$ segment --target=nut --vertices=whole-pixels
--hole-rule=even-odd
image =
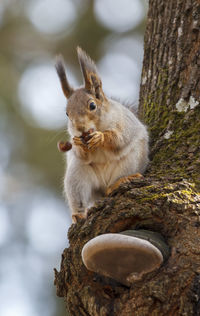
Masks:
[[[72,145],[71,143],[67,141],[68,142],[60,141],[57,143],[58,150],[61,152],[66,152],[70,150],[71,150],[72,146]]]

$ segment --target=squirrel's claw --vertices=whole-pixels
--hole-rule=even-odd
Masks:
[[[90,139],[87,141],[88,149],[94,149],[98,147],[103,144],[104,140],[104,134],[101,132],[100,131],[96,131],[96,132],[90,134]]]
[[[72,223],[75,224],[83,220],[84,219],[86,219],[86,214],[82,213],[84,214],[80,213],[80,215],[78,212],[77,214],[73,214],[72,217]]]
[[[75,137],[77,136],[73,137],[73,141],[75,145],[82,145],[83,143],[81,138],[79,137]]]
[[[87,151],[88,150],[87,146],[88,145],[84,143],[81,137],[76,137],[76,135],[73,139],[73,141],[74,145],[79,146],[84,150]]]

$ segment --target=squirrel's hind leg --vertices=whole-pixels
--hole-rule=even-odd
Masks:
[[[106,192],[106,196],[107,195],[111,194],[114,190],[118,189],[119,186],[124,183],[128,183],[132,180],[136,178],[140,178],[144,177],[139,173],[135,173],[137,174],[133,174],[128,176],[123,177],[119,179],[113,184],[107,188]]]
[[[96,199],[96,195],[93,189],[98,186],[98,179],[92,167],[89,165],[84,164],[80,165],[80,162],[76,163],[75,159],[68,169],[66,175],[64,182],[65,191],[69,206],[72,212],[72,220],[74,224],[82,219],[86,218],[87,214],[87,209],[91,207],[94,203]]]
[[[73,224],[77,223],[83,219],[85,219],[87,214],[86,215],[86,211],[85,213],[78,213],[72,214],[72,223],[75,223]]]

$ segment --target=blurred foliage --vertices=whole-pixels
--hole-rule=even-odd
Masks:
[[[66,137],[66,126],[58,130],[48,130],[34,125],[31,116],[30,120],[26,120],[22,114],[20,101],[18,95],[18,87],[21,76],[27,67],[36,60],[48,58],[53,61],[57,53],[62,53],[67,63],[71,65],[81,83],[81,76],[75,51],[77,44],[83,48],[97,61],[105,54],[105,45],[102,44],[104,40],[114,37],[119,39],[127,36],[143,35],[144,29],[144,19],[133,29],[121,34],[116,33],[99,22],[94,13],[94,0],[82,1],[74,1],[78,13],[78,17],[70,28],[54,34],[46,34],[39,31],[34,26],[27,15],[27,9],[28,0],[1,0],[0,7],[0,129],[1,135],[5,140],[2,146],[8,146],[11,154],[4,170],[5,174],[9,175],[15,167],[24,163],[29,170],[31,170],[28,180],[31,183],[36,174],[40,176],[36,178],[34,185],[40,185],[50,189],[62,199],[62,182],[64,171],[64,156],[58,152],[56,145],[57,141]],[[52,298],[57,306],[55,314],[57,316],[66,314],[63,302],[55,297],[55,288],[45,291],[52,291]],[[18,182],[22,181],[24,174],[18,174]],[[25,174],[27,169],[22,169]],[[142,3],[145,11],[145,3]],[[113,0],[113,6],[116,2]]]

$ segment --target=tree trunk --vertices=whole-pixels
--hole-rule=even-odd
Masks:
[[[200,86],[199,60],[200,46],[200,4],[198,0],[150,0],[145,38],[144,57],[141,85],[139,115],[150,129],[151,163],[143,179],[137,179],[128,184],[121,185],[119,189],[110,196],[101,201],[89,211],[87,220],[72,226],[69,231],[70,247],[63,252],[60,272],[55,272],[55,283],[57,287],[57,295],[65,297],[69,314],[74,316],[85,315],[97,316],[128,315],[132,316],[155,315],[200,315],[200,196],[198,192],[200,185]],[[81,251],[84,244],[94,237],[103,233],[123,231],[130,228],[143,228],[159,232],[164,236],[171,249],[171,255],[167,262],[158,270],[143,277],[142,281],[135,282],[130,289],[86,270],[81,260]]]

